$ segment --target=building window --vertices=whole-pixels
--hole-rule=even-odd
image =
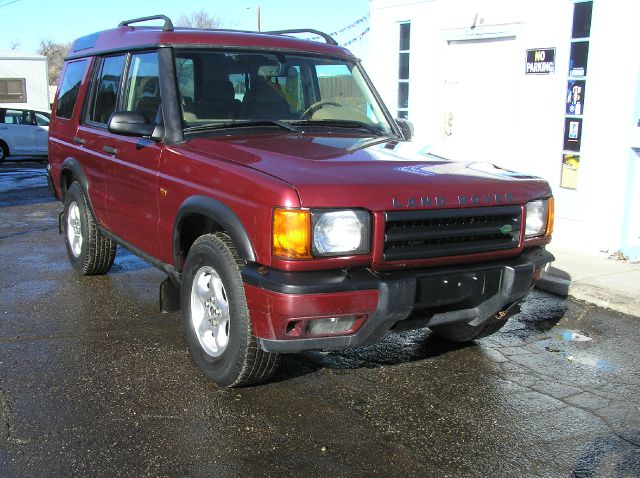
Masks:
[[[13,103],[26,103],[27,99],[26,90],[26,78],[12,78],[10,79],[0,79],[0,102]]]
[[[578,173],[579,169],[586,87],[590,32],[593,1],[574,0],[574,8],[568,77],[566,91],[566,102],[561,177],[560,186],[569,189],[578,189]]]
[[[398,97],[397,110],[399,118],[408,119],[409,91],[410,65],[410,22],[404,22],[399,24],[399,58],[398,81]]]

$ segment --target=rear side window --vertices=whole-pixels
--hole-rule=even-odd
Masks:
[[[125,63],[125,54],[118,56],[104,58],[100,70],[92,99],[87,115],[87,120],[96,123],[103,124],[107,123],[112,113],[116,110],[120,83]]]
[[[59,89],[56,116],[63,118],[71,118],[81,83],[86,67],[87,60],[82,60],[76,62],[68,63]]]
[[[32,125],[32,120],[31,115],[29,111],[21,110],[7,109],[2,111],[0,115],[0,123],[16,125]]]

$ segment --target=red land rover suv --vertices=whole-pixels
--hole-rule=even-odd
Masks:
[[[357,59],[326,34],[309,30],[325,42],[307,41],[290,36],[300,30],[262,33],[174,28],[168,17],[157,16],[123,22],[116,28],[77,39],[66,60],[52,115],[49,141],[50,185],[65,207],[59,221],[71,264],[82,275],[105,274],[111,267],[119,243],[168,274],[161,286],[161,306],[164,311],[182,309],[184,336],[198,367],[221,387],[239,386],[266,380],[277,367],[279,354],[316,349],[335,349],[371,344],[392,331],[423,327],[454,341],[469,341],[498,331],[515,311],[552,257],[544,248],[551,236],[554,203],[548,184],[543,180],[468,161],[458,162],[428,154],[403,156],[412,129],[407,121],[392,119]],[[135,26],[140,20],[162,20],[162,27]]]

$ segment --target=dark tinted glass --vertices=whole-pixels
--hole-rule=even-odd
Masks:
[[[404,23],[400,25],[400,41],[399,50],[403,51],[404,50],[410,50],[410,27],[411,27],[410,23]]]
[[[399,79],[409,79],[409,53],[399,53]]]
[[[409,85],[408,83],[399,83],[398,100],[398,108],[408,108]]]
[[[107,123],[111,115],[115,111],[117,104],[117,97],[125,61],[125,55],[114,57],[108,57],[104,59],[100,72],[93,99],[93,108],[90,109],[88,119],[94,122],[105,124]]]
[[[57,105],[56,116],[63,118],[70,118],[76,101],[77,95],[86,66],[86,60],[79,61],[67,64],[58,94],[58,101]]]
[[[583,76],[587,74],[587,64],[589,43],[585,41],[586,42],[575,42],[571,44],[570,63],[570,67],[569,74],[573,76]]]
[[[582,3],[576,3],[574,7],[572,38],[584,38],[590,36],[590,30],[592,14],[592,2],[584,2]]]
[[[404,110],[406,111],[399,111],[398,114],[398,118],[404,119],[408,119],[408,111]]]

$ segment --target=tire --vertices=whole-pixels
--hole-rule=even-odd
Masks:
[[[102,275],[107,273],[113,265],[116,253],[116,243],[99,232],[85,193],[78,183],[74,182],[68,189],[64,199],[63,229],[68,258],[75,270],[82,275]]]
[[[473,326],[466,323],[456,323],[435,327],[431,330],[437,335],[454,342],[467,342],[486,337],[495,333],[501,329],[507,322],[509,318],[499,319],[495,316],[486,321],[483,325],[477,326]]]
[[[4,162],[6,158],[10,155],[10,152],[8,147],[4,141],[0,141],[0,163]]]
[[[240,271],[246,262],[239,257],[235,247],[227,234],[220,232],[201,236],[193,244],[186,258],[181,284],[182,320],[184,335],[194,361],[206,376],[220,386],[230,388],[263,382],[271,377],[279,365],[280,355],[261,351],[253,334]]]

